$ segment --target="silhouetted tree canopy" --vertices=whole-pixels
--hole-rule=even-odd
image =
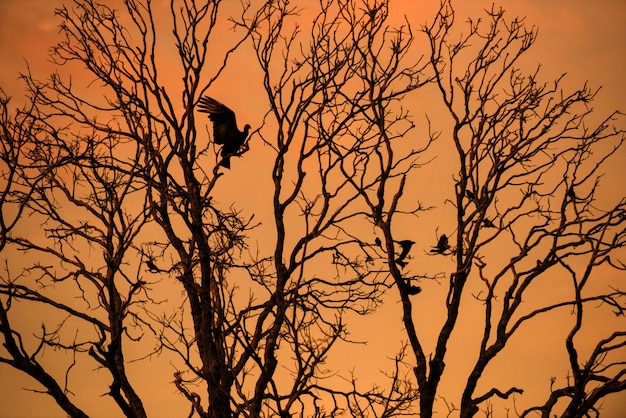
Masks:
[[[626,194],[605,184],[605,170],[624,150],[623,118],[620,112],[600,116],[592,107],[597,92],[588,85],[568,89],[565,76],[550,79],[521,61],[536,41],[537,29],[493,6],[478,17],[458,17],[450,0],[442,0],[434,16],[402,16],[401,3],[390,0],[252,1],[248,2],[123,0],[116,3],[76,0],[57,10],[61,39],[49,53],[56,70],[45,80],[25,72],[26,104],[18,107],[0,91],[0,251],[3,267],[0,277],[0,365],[3,375],[28,376],[39,396],[54,400],[53,416],[148,416],[243,417],[542,416],[579,417],[600,415],[604,403],[623,395],[626,385],[623,276],[626,269]],[[234,111],[247,124],[239,131]],[[241,156],[241,164],[230,164],[231,156]]]

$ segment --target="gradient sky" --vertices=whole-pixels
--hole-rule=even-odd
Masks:
[[[527,60],[543,64],[544,78],[567,72],[569,86],[578,86],[588,80],[591,87],[603,87],[593,105],[600,115],[605,115],[616,109],[626,110],[626,0],[510,0],[500,3],[507,11],[507,16],[526,16],[527,24],[539,27],[539,37],[535,45],[527,54]],[[57,35],[57,20],[53,13],[54,8],[63,4],[64,0],[0,0],[0,86],[19,103],[24,87],[18,79],[18,73],[26,71],[26,61],[35,75],[43,79],[51,68],[47,58],[47,51]],[[49,399],[42,395],[36,396],[19,388],[32,386],[32,381],[15,374],[2,364],[0,373],[0,417],[33,416],[64,416],[58,411],[51,414]],[[347,351],[336,358],[337,363],[350,360],[357,353],[361,353],[363,361],[367,361],[367,352],[385,352],[385,343],[401,330],[395,306],[387,306],[376,317],[354,322],[353,333],[356,339],[366,337],[370,327],[387,330],[387,335],[378,335],[367,348]],[[428,21],[438,6],[438,0],[392,0],[392,11],[406,13],[411,21],[418,24]],[[491,8],[492,0],[458,0],[454,3],[460,21],[467,16],[477,16],[483,8]],[[625,178],[626,153],[622,152],[620,158],[611,164],[613,182],[606,185],[614,188],[616,194],[622,196],[626,193]],[[154,397],[171,396],[174,391],[174,387],[162,387],[172,379],[168,376],[164,381],[146,382],[145,390]],[[626,406],[626,395],[621,395],[621,399],[612,401],[608,418],[620,418],[620,403]],[[255,119],[254,107],[241,109],[243,118]],[[248,94],[250,88],[242,83],[241,90],[233,93],[242,97]],[[167,405],[161,405],[154,416],[167,416]],[[533,370],[513,370],[520,373],[533,374]],[[535,339],[549,338],[551,335],[534,335]],[[547,355],[546,361],[556,361]],[[508,364],[509,371],[516,366]],[[102,417],[110,416],[104,411]],[[626,327],[622,318],[622,328]]]

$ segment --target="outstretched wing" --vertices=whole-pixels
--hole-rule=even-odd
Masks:
[[[213,124],[213,132],[215,144],[224,144],[232,142],[237,136],[238,132],[235,115],[233,111],[218,101],[208,96],[204,96],[199,99],[199,103],[198,107],[199,111],[209,114],[209,118]]]

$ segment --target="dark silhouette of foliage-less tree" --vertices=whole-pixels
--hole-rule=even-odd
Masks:
[[[107,373],[107,393],[124,416],[147,417],[149,407],[141,392],[143,378],[132,371],[132,364],[165,355],[176,368],[172,373],[174,386],[188,401],[191,416],[213,417],[289,415],[330,416],[349,411],[385,416],[408,410],[418,396],[406,378],[400,350],[390,371],[389,387],[361,388],[355,380],[329,379],[323,366],[333,348],[341,341],[348,343],[345,315],[370,313],[386,288],[379,254],[354,231],[364,217],[358,194],[341,175],[345,162],[333,156],[345,131],[380,132],[390,116],[406,132],[412,125],[397,104],[400,97],[422,84],[417,63],[405,65],[413,37],[407,28],[390,28],[386,3],[322,2],[306,36],[298,30],[299,13],[286,2],[268,1],[246,6],[238,13],[223,11],[221,2],[172,1],[168,10],[147,1],[122,1],[118,10],[92,0],[76,0],[71,7],[59,9],[62,39],[51,54],[60,69],[44,82],[27,73],[24,77],[30,92],[31,109],[17,115],[31,124],[20,127],[5,115],[7,187],[2,200],[19,221],[40,224],[39,233],[23,234],[14,222],[3,222],[3,242],[22,257],[10,265],[2,283],[2,325],[6,349],[1,360],[35,378],[70,416],[89,416],[90,399],[70,396],[76,388],[74,370],[100,369]],[[269,106],[264,122],[247,139],[266,142],[274,152],[273,193],[267,193],[271,216],[244,213],[258,208],[238,208],[218,191],[229,187],[229,174],[243,169],[250,146],[241,143],[221,157],[240,156],[227,176],[218,156],[221,139],[212,136],[200,102],[225,76],[231,58],[241,53],[249,41],[256,52]],[[45,311],[32,351],[25,337],[30,331],[14,324],[22,309]],[[42,348],[50,347],[68,354],[61,384]],[[382,80],[351,84],[352,75],[369,71]],[[62,71],[82,67],[88,80],[84,86]],[[269,234],[273,251],[255,250],[255,239]],[[345,150],[346,158],[361,159],[359,148]],[[166,62],[176,69],[176,77],[161,70]],[[162,28],[162,17],[168,16],[170,29]],[[180,60],[172,65],[172,46]],[[232,98],[224,98],[236,110],[240,108]],[[226,31],[229,18],[237,30]],[[270,68],[277,64],[286,70],[281,73]],[[8,273],[22,270],[15,279]]]
[[[159,404],[145,390],[146,381],[165,371],[185,415],[202,417],[329,416],[433,416],[436,408],[465,417],[493,413],[493,399],[517,396],[516,414],[572,417],[592,414],[607,395],[625,390],[622,351],[626,335],[618,330],[601,338],[591,347],[580,344],[587,319],[624,313],[623,292],[614,280],[598,280],[598,273],[625,270],[619,251],[626,239],[626,201],[620,195],[610,208],[599,208],[601,167],[622,147],[623,132],[615,127],[617,113],[594,124],[589,104],[596,94],[586,87],[566,94],[561,77],[553,83],[540,83],[539,71],[526,73],[519,64],[537,34],[495,8],[457,33],[451,4],[444,0],[435,18],[422,29],[427,49],[420,51],[417,33],[407,19],[397,26],[391,19],[388,0],[254,1],[249,2],[120,0],[116,9],[93,0],[78,0],[59,10],[61,40],[50,54],[58,69],[44,82],[27,72],[28,104],[15,111],[4,93],[0,97],[1,147],[0,248],[4,264],[0,282],[0,362],[33,377],[68,416],[97,415],[95,400],[105,393],[105,408],[127,417],[157,416]],[[543,402],[525,401],[523,384],[512,374],[506,388],[492,383],[488,369],[524,330],[564,310],[570,329],[561,343],[570,368],[565,385],[555,377]],[[366,359],[385,371],[385,382],[369,384],[359,378],[359,369],[329,369],[334,353],[351,348],[349,321],[360,315],[375,315],[380,304],[398,300],[407,341],[391,345],[394,357]],[[474,355],[464,370],[458,400],[442,390],[456,333],[470,322],[474,338],[461,347]],[[416,129],[409,103],[423,103],[446,118],[429,118]],[[233,144],[219,136],[232,112],[253,127],[236,130]],[[566,291],[554,299],[537,299],[536,288],[549,288],[557,276]],[[435,198],[419,194],[419,186],[437,178],[446,185]],[[433,336],[419,326],[424,312],[440,326]],[[92,399],[79,382],[86,377],[97,392]],[[432,225],[428,217],[441,212],[446,224]],[[39,312],[34,324],[23,320],[25,312]],[[233,83],[256,85],[241,93]],[[246,193],[261,197],[247,207]],[[462,321],[479,311],[481,320]],[[437,158],[442,149],[454,158]],[[220,102],[230,109],[218,114]]]
[[[623,247],[626,243],[626,199],[621,194],[604,208],[594,202],[600,198],[600,180],[605,161],[622,149],[625,132],[614,125],[620,115],[616,113],[596,122],[589,104],[597,94],[586,86],[568,93],[563,86],[564,76],[551,83],[541,83],[539,69],[526,74],[520,61],[536,40],[536,30],[527,28],[521,19],[506,20],[502,9],[493,8],[480,20],[471,20],[459,30],[451,3],[444,0],[434,21],[423,28],[430,46],[428,75],[434,79],[435,93],[423,88],[435,109],[432,97],[438,97],[442,112],[448,116],[433,146],[421,155],[427,160],[431,150],[453,150],[454,158],[433,167],[425,167],[433,178],[452,179],[441,200],[446,219],[436,245],[428,251],[435,257],[445,256],[451,268],[435,276],[422,272],[412,277],[435,280],[448,290],[438,298],[424,290],[413,298],[402,275],[428,268],[416,262],[399,272],[393,244],[398,228],[406,233],[406,217],[398,218],[400,206],[414,201],[411,178],[404,173],[392,199],[388,199],[390,173],[400,163],[390,140],[380,133],[381,146],[368,149],[356,135],[362,158],[345,170],[346,177],[361,194],[370,209],[371,221],[382,230],[390,271],[399,289],[403,311],[403,323],[414,358],[421,417],[433,417],[437,398],[447,398],[440,388],[446,377],[463,384],[459,401],[445,402],[449,412],[468,417],[476,415],[482,407],[486,416],[494,416],[492,399],[516,396],[522,405],[531,405],[522,396],[525,387],[511,374],[505,387],[491,386],[487,370],[526,326],[540,327],[556,311],[572,312],[560,327],[570,327],[561,344],[570,366],[565,385],[550,384],[546,403],[515,411],[521,415],[579,417],[597,413],[604,396],[626,390],[626,371],[623,360],[626,333],[614,329],[590,347],[580,343],[585,330],[583,318],[606,321],[624,314],[624,293],[617,278],[624,275]],[[464,334],[474,333],[475,346],[465,341],[462,350],[474,354],[464,374],[444,374],[453,347],[452,338],[463,326]],[[427,315],[444,319],[434,335],[417,327],[414,318]],[[563,286],[564,291],[553,299],[534,292],[539,287]],[[376,184],[365,182],[383,171],[383,178]],[[470,322],[459,319],[474,314],[479,318]],[[417,224],[414,230],[424,232],[426,224]],[[615,280],[606,281],[607,273]],[[418,175],[413,182],[423,181]]]

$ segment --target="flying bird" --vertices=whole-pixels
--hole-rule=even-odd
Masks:
[[[401,240],[403,241],[398,241],[398,244],[400,244],[402,250],[400,254],[398,256],[395,261],[399,266],[404,267],[408,263],[404,262],[404,260],[407,256],[411,248],[415,243],[414,241],[410,240]]]
[[[213,124],[213,139],[216,144],[222,145],[221,155],[223,159],[219,164],[226,168],[230,168],[230,157],[238,151],[244,143],[248,135],[250,125],[245,124],[243,132],[238,130],[235,113],[229,108],[213,98],[206,96],[202,96],[199,100],[198,108],[200,112],[208,113],[210,119]]]
[[[415,242],[411,240],[401,240],[403,241],[398,241],[398,244],[400,244],[402,251],[398,258],[401,259],[405,258],[413,245],[415,244]]]
[[[444,254],[449,248],[448,239],[447,237],[444,233],[439,239],[437,245],[430,250],[431,253],[442,254]]]

